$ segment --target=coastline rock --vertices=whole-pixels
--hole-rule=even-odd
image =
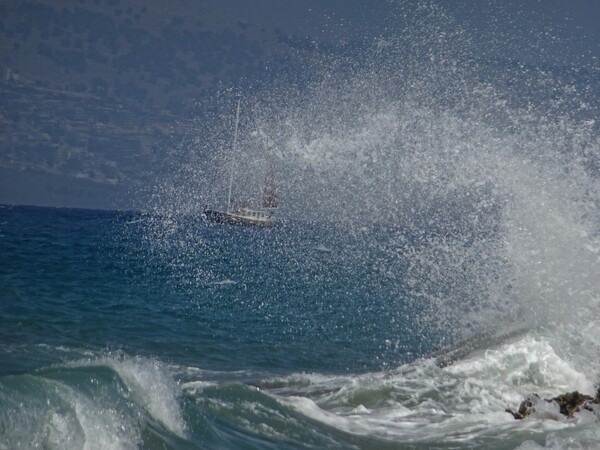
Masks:
[[[534,406],[540,398],[537,394],[533,394],[533,395],[525,399],[519,406],[518,410],[516,412],[509,408],[505,409],[505,411],[513,415],[514,418],[518,420],[522,419],[534,412],[535,410]]]
[[[560,407],[560,413],[568,417],[573,417],[574,413],[579,411],[581,407],[591,410],[587,405],[594,400],[591,396],[587,395],[575,391],[571,393],[566,393],[552,399],[557,402]]]
[[[584,409],[589,411],[593,411],[592,404],[600,405],[600,389],[599,387],[595,397],[580,393],[577,391],[566,393],[550,399],[541,399],[538,394],[533,394],[525,399],[519,406],[517,412],[508,407],[505,411],[513,415],[515,419],[520,420],[534,413],[542,413],[547,416],[557,415],[554,412],[558,412],[563,416],[567,418],[572,418],[574,414]]]

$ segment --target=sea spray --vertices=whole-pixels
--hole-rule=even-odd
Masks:
[[[166,366],[161,362],[140,357],[130,358],[121,353],[104,355],[55,365],[32,374],[9,376],[0,380],[0,395],[3,405],[0,421],[3,436],[0,440],[0,448],[34,447],[39,446],[58,449],[71,448],[99,449],[104,448],[137,448],[149,438],[142,435],[148,430],[158,427],[153,433],[170,434],[184,438],[188,429],[179,403],[181,391]]]
[[[281,193],[281,226],[264,230],[205,225],[198,216],[205,204],[224,200],[236,99],[228,91],[215,99],[218,113],[205,123],[201,116],[175,146],[168,147],[168,175],[153,184],[153,199],[141,214],[21,207],[2,209],[0,316],[0,448],[45,446],[51,448],[335,448],[533,448],[598,447],[598,411],[583,411],[568,419],[558,416],[553,406],[521,421],[506,412],[535,392],[546,398],[575,390],[591,395],[599,383],[598,262],[598,172],[600,158],[594,66],[559,67],[495,58],[505,39],[479,42],[439,7],[400,5],[386,20],[388,31],[365,47],[339,48],[337,53],[307,55],[309,73],[248,95],[242,102],[240,152],[235,161],[236,195],[254,197],[264,168],[273,167]],[[536,32],[522,43],[533,53],[545,38]]]
[[[403,302],[414,302],[422,312],[415,318],[425,330],[445,336],[439,346],[484,330],[502,320],[531,321],[532,327],[562,318],[577,305],[597,302],[597,245],[599,140],[592,94],[575,71],[553,75],[552,71],[526,64],[498,67],[477,55],[474,38],[441,8],[423,3],[413,11],[397,4],[397,34],[380,37],[359,54],[328,55],[311,60],[301,84],[277,82],[261,96],[256,93],[243,103],[239,151],[234,166],[237,195],[254,198],[266,166],[275,168],[284,219],[358,228],[375,224],[402,230],[377,243],[391,271],[398,266],[396,282],[408,288]],[[229,165],[232,112],[223,115],[222,123],[196,141],[192,129],[174,153],[175,172],[169,173],[170,180],[156,187],[154,208],[162,216],[149,228],[151,247],[166,246],[160,253],[170,255],[170,264],[183,267],[193,254],[203,262],[215,258],[210,246],[194,228],[177,227],[170,214],[198,214],[204,201],[217,201],[216,191],[224,192]],[[212,282],[209,264],[198,263],[185,278],[189,282]],[[358,257],[368,263],[373,254],[365,253]],[[222,113],[226,94],[217,99]],[[529,45],[541,45],[536,35]],[[362,234],[363,239],[374,240],[372,235]]]

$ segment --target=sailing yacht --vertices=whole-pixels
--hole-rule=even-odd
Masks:
[[[236,152],[239,120],[240,108],[240,102],[238,101],[231,161],[227,205],[226,211],[221,211],[205,208],[203,212],[202,217],[209,222],[245,226],[272,227],[275,223],[277,208],[277,195],[273,172],[270,168],[265,176],[261,205],[256,207],[240,204],[232,200],[232,192],[234,177],[234,160]]]

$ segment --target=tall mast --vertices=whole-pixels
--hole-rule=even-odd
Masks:
[[[230,164],[230,176],[228,193],[227,208],[227,213],[231,213],[231,199],[233,180],[234,166],[234,162],[236,151],[238,131],[239,118],[240,110],[240,101],[238,98],[235,127],[233,143],[232,148],[232,152]]]

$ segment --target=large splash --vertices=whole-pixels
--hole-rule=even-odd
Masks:
[[[407,267],[396,280],[407,294],[400,301],[414,302],[422,312],[416,320],[427,330],[442,330],[451,341],[510,320],[536,327],[565,321],[565,326],[589,325],[590,313],[598,308],[600,282],[599,197],[600,135],[597,122],[597,98],[587,74],[597,72],[597,67],[549,67],[535,64],[497,60],[480,54],[481,46],[441,8],[422,3],[418,7],[398,6],[388,21],[398,32],[381,37],[357,53],[341,53],[311,60],[301,83],[280,82],[243,103],[239,149],[233,162],[237,185],[251,201],[260,191],[262,176],[267,167],[275,168],[284,219],[342,226],[371,239],[372,225],[387,229],[386,239],[372,242],[385,255],[386,265]],[[154,208],[163,218],[152,226],[150,235],[155,247],[167,246],[176,264],[190,252],[209,251],[197,234],[170,239],[176,232],[170,214],[198,213],[205,204],[224,203],[230,159],[233,106],[218,128],[203,131],[200,139],[193,129],[173,152],[174,169],[156,189]],[[531,52],[539,51],[539,36],[531,36]],[[196,276],[205,277],[207,273],[196,267]]]
[[[185,438],[188,432],[181,405],[181,391],[168,368],[161,362],[140,357],[130,358],[118,353],[59,364],[27,374],[11,375],[0,380],[0,395],[3,407],[0,417],[0,426],[3,432],[0,438],[0,448],[38,448],[62,449],[73,448],[98,449],[130,449],[151,446],[155,436],[171,434],[177,438]]]

